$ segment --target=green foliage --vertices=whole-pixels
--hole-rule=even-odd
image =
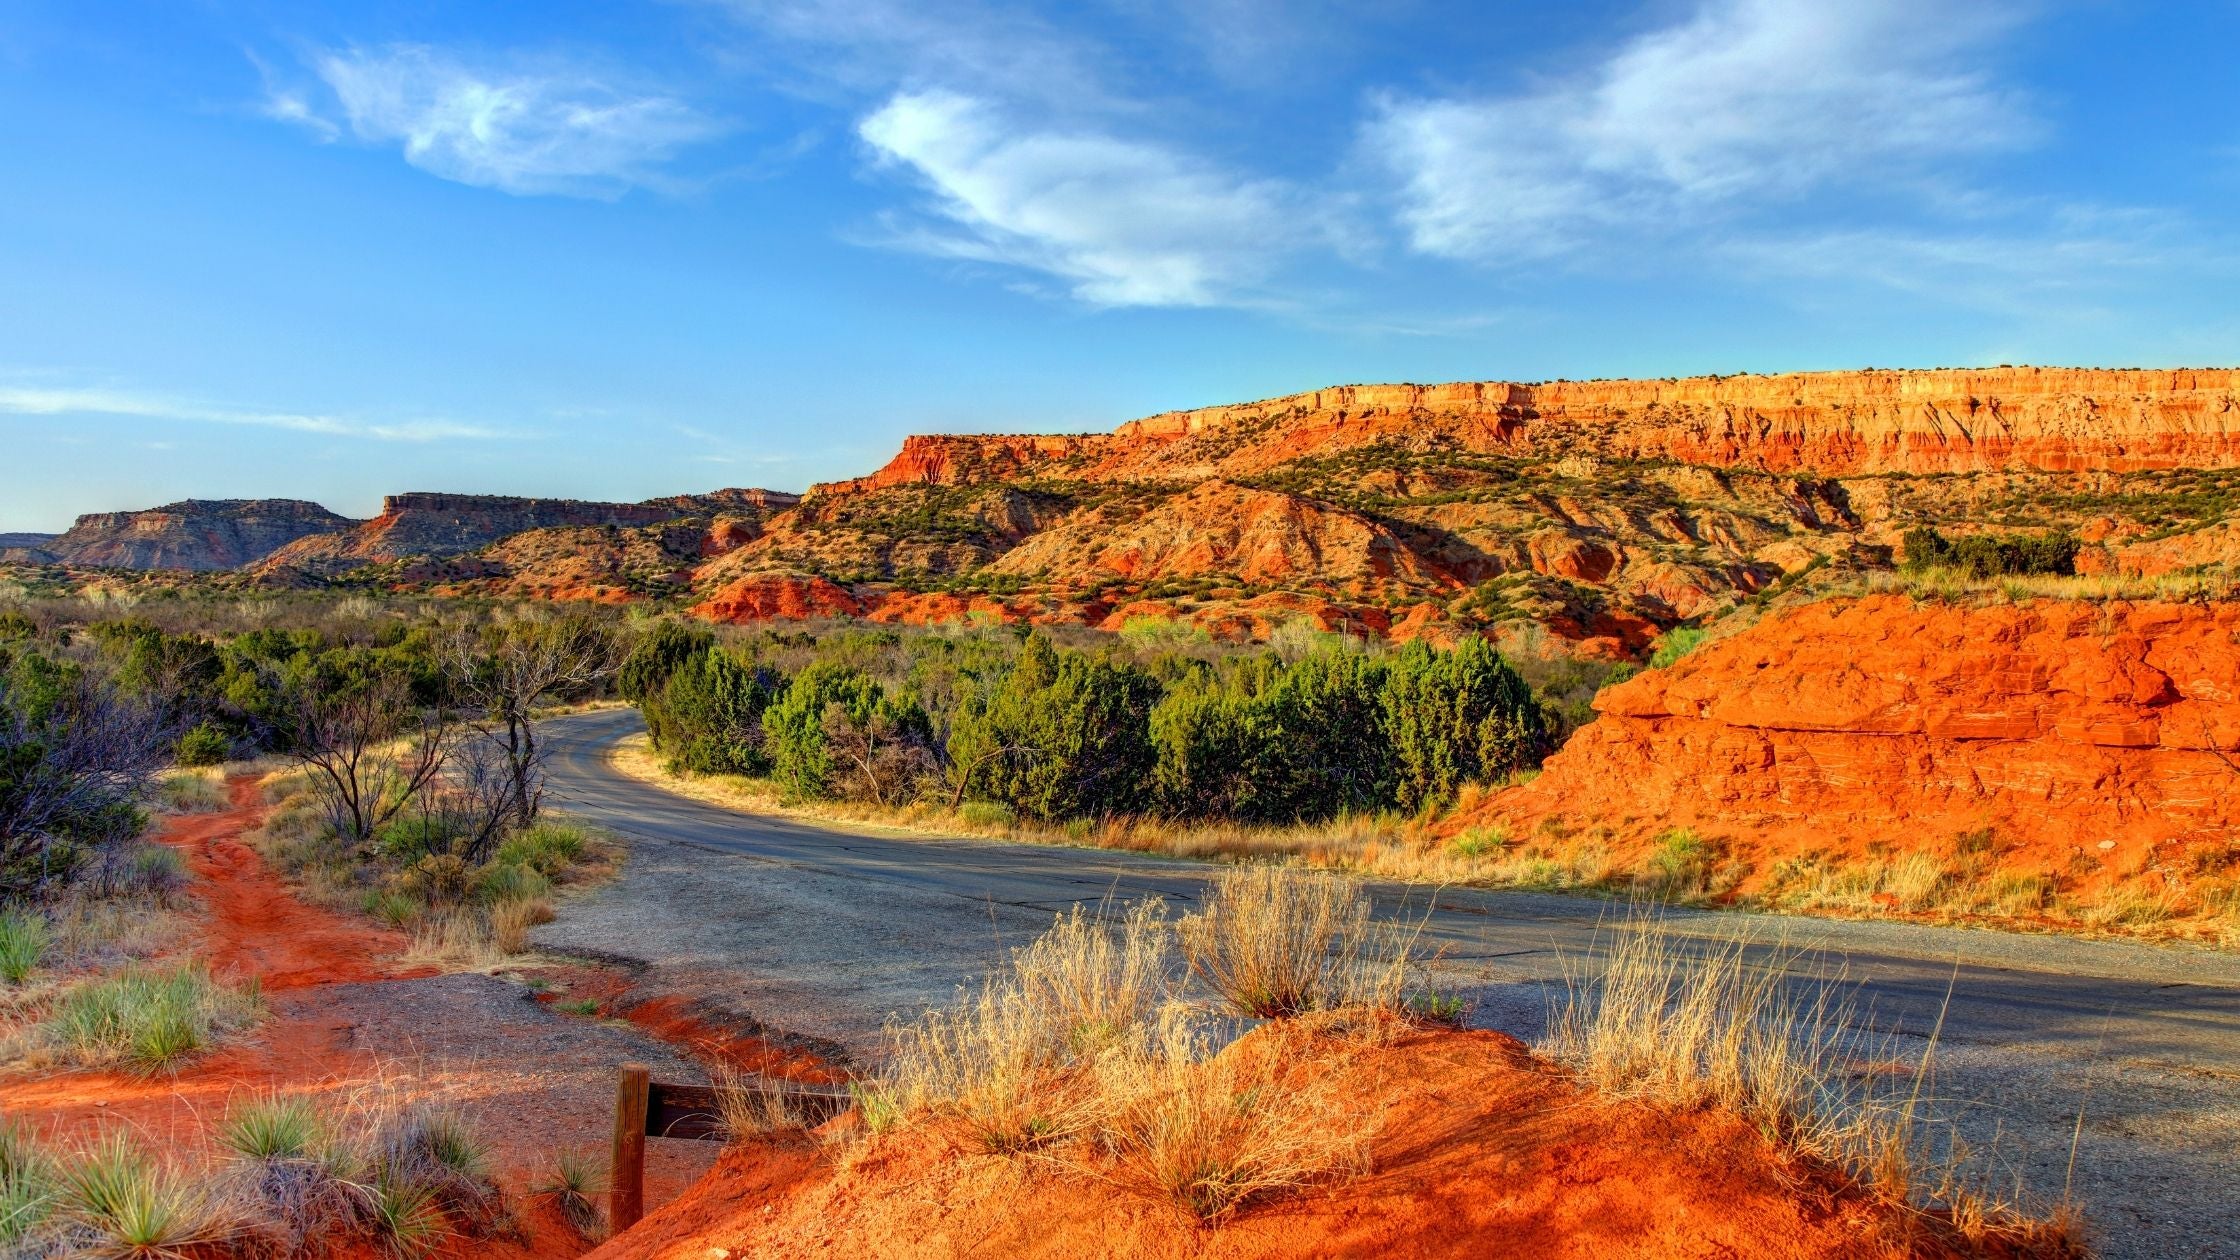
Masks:
[[[1343,643],[1317,645],[1292,664],[1270,654],[1223,670],[1207,668],[1187,672],[1171,686],[1151,717],[1151,731],[1157,757],[1153,780],[1161,808],[1176,815],[1281,822],[1324,819],[1344,812],[1379,809],[1389,805],[1393,775],[1382,697],[1387,681],[1386,663]]]
[[[714,635],[707,628],[671,620],[661,620],[640,640],[625,659],[617,678],[617,690],[625,700],[641,705],[661,691],[671,676],[688,660],[712,648],[715,643]]]
[[[589,836],[580,828],[560,821],[544,820],[529,828],[508,837],[500,846],[495,857],[496,864],[527,867],[549,878],[556,878],[584,857],[589,844]]]
[[[1649,662],[1649,668],[1666,668],[1692,652],[1703,643],[1706,633],[1702,628],[1681,626],[1671,629],[1660,636]]]
[[[972,698],[957,714],[949,748],[953,779],[970,796],[1006,803],[1024,815],[1042,819],[1063,819],[1140,809],[1149,803],[1142,788],[1156,761],[1149,737],[1149,714],[1161,691],[1155,679],[1134,665],[1054,646],[1040,634],[1027,639],[1012,670],[984,694]]]
[[[763,717],[776,697],[780,682],[773,672],[752,666],[726,649],[711,648],[681,660],[646,708],[649,730],[656,744],[680,767],[698,773],[766,774],[771,768],[770,756],[764,748]]]
[[[856,666],[821,660],[797,673],[782,697],[763,714],[763,729],[774,778],[790,792],[810,798],[834,795],[842,775],[860,772],[853,756],[837,756],[836,742],[849,751],[864,756],[881,741],[926,746],[932,739],[929,716],[913,696],[890,694],[888,689]]]
[[[0,1254],[16,1254],[9,1249],[39,1236],[60,1203],[59,1170],[54,1161],[41,1150],[12,1122],[0,1123]],[[40,1254],[25,1247],[27,1254]]]
[[[21,985],[39,964],[51,939],[51,932],[44,918],[28,910],[0,910],[0,980],[12,985]]]
[[[1492,781],[1534,765],[1547,750],[1548,734],[1540,707],[1521,677],[1486,640],[1470,637],[1450,651],[1438,651],[1419,641],[1409,644],[1390,661],[1383,696],[1384,729],[1394,761],[1394,803],[1414,811],[1449,801],[1464,783]]]
[[[1940,568],[1975,578],[2038,574],[2073,575],[2080,541],[2066,532],[2042,535],[2012,534],[1977,534],[1948,539],[1932,528],[1921,527],[1906,531],[1902,542],[1905,558],[1901,567],[1908,573]]]
[[[208,719],[189,729],[180,737],[175,754],[176,764],[187,767],[201,767],[221,764],[227,760],[232,750],[232,741],[223,730]]]

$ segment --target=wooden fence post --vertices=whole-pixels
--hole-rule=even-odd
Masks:
[[[644,1161],[650,1094],[650,1071],[644,1065],[626,1064],[619,1075],[610,1169],[609,1229],[616,1235],[636,1224],[644,1213]]]

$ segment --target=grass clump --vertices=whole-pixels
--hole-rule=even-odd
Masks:
[[[602,1232],[603,1220],[595,1199],[609,1187],[607,1170],[590,1151],[579,1148],[559,1151],[547,1176],[532,1191],[549,1197],[572,1228],[585,1238],[595,1238]]]
[[[43,916],[28,910],[0,910],[0,981],[13,985],[24,984],[43,959],[54,934]]]
[[[83,1252],[128,1257],[177,1257],[226,1241],[240,1232],[224,1201],[206,1182],[158,1160],[122,1134],[112,1134],[61,1167],[61,1215],[92,1243]]]
[[[1283,1018],[1355,1006],[1399,1010],[1408,978],[1410,933],[1373,921],[1368,900],[1352,880],[1267,865],[1236,868],[1215,878],[1200,912],[1180,920],[1178,930],[1191,971],[1242,1014],[1263,1018]]]
[[[215,980],[203,963],[189,963],[164,968],[130,967],[116,974],[84,981],[64,991],[35,1030],[37,1037],[76,1064],[95,1065],[124,1062],[147,1071],[160,1070],[205,1047],[224,1034],[248,1026],[262,1011],[262,1000],[255,986],[238,987]]]
[[[31,1254],[30,1242],[45,1234],[60,1202],[59,1171],[53,1160],[29,1140],[13,1123],[0,1123],[0,1254],[15,1254],[16,1248]]]

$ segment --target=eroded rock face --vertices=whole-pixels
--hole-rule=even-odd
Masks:
[[[1564,827],[1607,826],[1637,850],[1650,835],[1678,826],[1731,840],[1762,867],[1774,857],[1828,850],[1913,849],[1988,829],[2009,859],[2086,882],[2131,879],[2200,845],[2225,846],[2240,832],[2240,605],[2053,601],[1968,607],[1884,596],[1807,605],[1607,690],[1594,702],[1603,717],[1574,736],[1534,781],[1496,796],[1485,815],[1526,836],[1552,818]]]
[[[717,622],[750,623],[774,620],[806,620],[862,616],[866,606],[844,588],[821,577],[781,573],[757,573],[725,583],[690,610],[695,616]]]
[[[148,510],[89,514],[79,517],[70,530],[39,545],[39,550],[59,562],[92,567],[210,571],[235,568],[258,561],[298,539],[352,526],[353,522],[312,502],[284,500],[187,500]]]

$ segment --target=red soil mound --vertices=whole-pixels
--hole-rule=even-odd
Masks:
[[[2066,887],[2096,888],[2135,878],[2174,883],[2223,860],[2240,821],[2240,604],[2050,602],[1970,607],[1881,596],[1804,606],[1604,692],[1594,703],[1603,716],[1571,739],[1537,779],[1496,796],[1474,821],[1499,821],[1523,837],[1549,821],[1607,826],[1631,842],[1683,825],[1734,841],[1762,875],[1768,860],[1799,853],[1919,847],[1990,828],[2003,865],[2058,874]]]
[[[1366,1177],[1249,1207],[1211,1231],[1118,1180],[1029,1161],[963,1154],[922,1129],[880,1139],[833,1160],[798,1145],[738,1147],[693,1192],[593,1254],[601,1260],[706,1260],[710,1257],[1214,1257],[1580,1257],[1859,1258],[1943,1255],[1896,1214],[1819,1168],[1787,1158],[1742,1122],[1712,1114],[1682,1115],[1594,1100],[1500,1033],[1413,1034],[1388,1047],[1316,1053],[1353,1116],[1376,1125]]]

